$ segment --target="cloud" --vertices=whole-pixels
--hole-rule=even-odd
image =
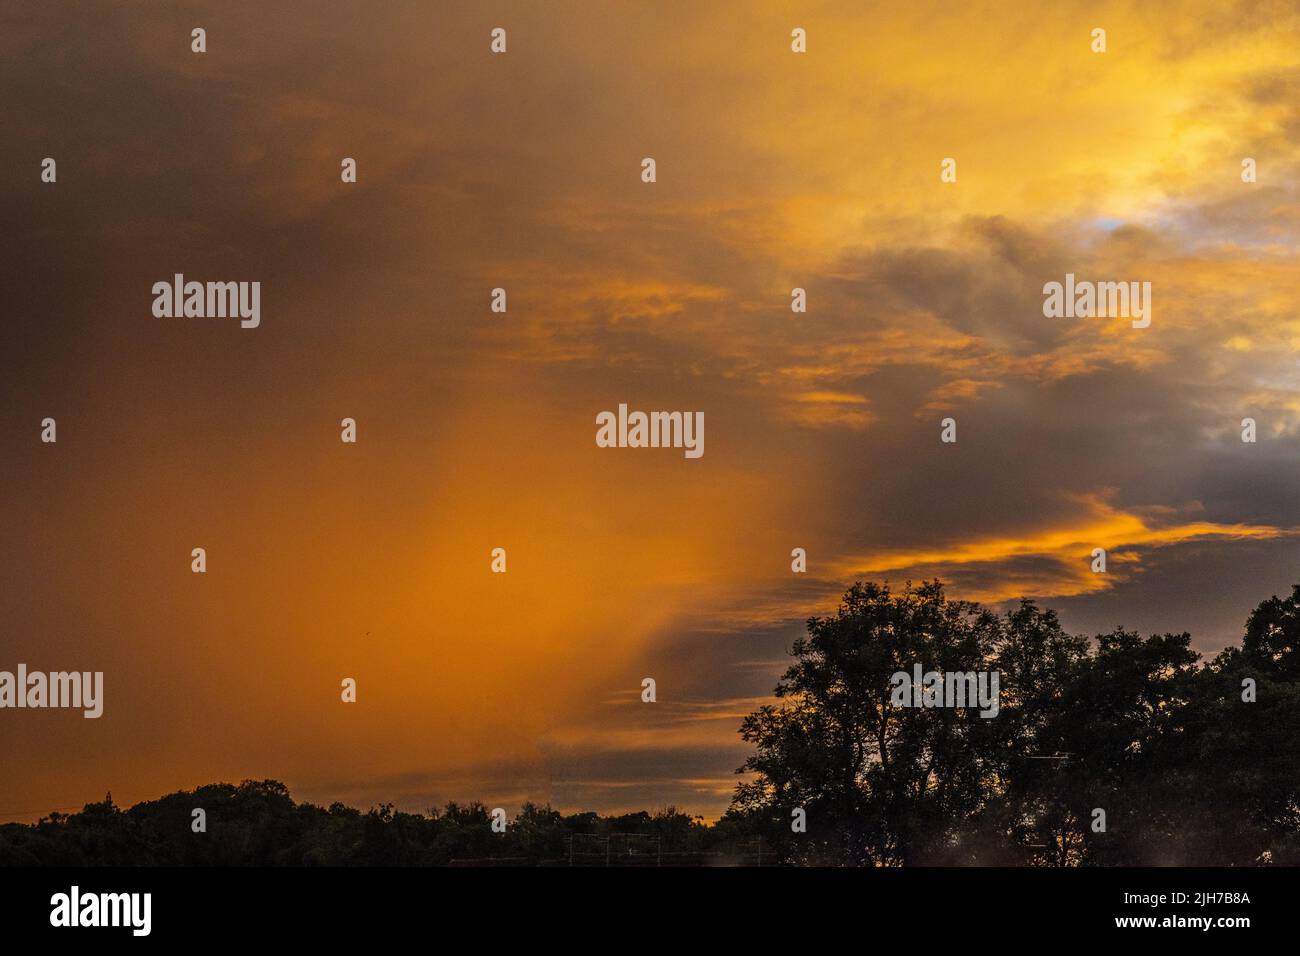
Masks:
[[[1299,516],[1290,473],[1300,449],[1297,363],[1295,8],[1291,3],[1193,3],[1177,18],[1142,3],[1066,4],[1030,21],[937,5],[803,10],[809,54],[788,53],[789,13],[743,5],[505,4],[511,53],[491,57],[483,20],[466,6],[326,4],[310,13],[255,4],[191,5],[144,17],[130,5],[75,12],[20,1],[0,32],[0,81],[9,92],[0,186],[7,229],[0,271],[12,320],[0,326],[0,392],[8,401],[0,492],[18,508],[0,554],[11,655],[108,671],[111,708],[95,729],[32,723],[0,745],[20,806],[98,798],[106,778],[123,800],[219,777],[281,776],[315,794],[526,798],[626,808],[662,799],[717,813],[738,757],[737,716],[768,692],[805,614],[828,612],[854,576],[943,576],[955,596],[997,600],[1025,592],[1060,604],[1067,626],[1206,624],[1205,642],[1228,641],[1253,600],[1286,586]],[[594,414],[619,403],[705,411],[709,438],[701,461],[595,448]],[[150,284],[175,274],[263,281],[265,321],[256,332],[149,315]],[[1065,275],[1152,281],[1154,324],[1043,318],[1042,285]],[[661,704],[614,708],[648,673],[660,680]],[[345,711],[334,691],[344,674],[358,677],[362,704]],[[57,450],[31,440],[44,415],[59,418]],[[196,582],[184,556],[205,544],[212,571]],[[38,183],[36,162],[58,156],[58,187]],[[209,29],[209,54],[188,52],[196,17]],[[359,420],[358,446],[336,441],[343,415]],[[1106,576],[1087,571],[1092,546],[1112,553]],[[1086,44],[1099,17],[1111,47],[1099,57]],[[343,156],[359,160],[356,187],[338,182]],[[487,571],[494,546],[509,550],[508,575]],[[939,443],[939,418],[957,419],[958,443]],[[808,549],[809,574],[790,573],[794,546]],[[1240,182],[1242,157],[1258,159],[1259,183]],[[658,160],[656,185],[637,178],[644,155]],[[938,182],[943,157],[957,159],[958,183]],[[487,309],[496,286],[510,295],[505,316]],[[1240,442],[1242,418],[1257,419],[1259,442]],[[790,312],[792,288],[808,290],[808,312]]]

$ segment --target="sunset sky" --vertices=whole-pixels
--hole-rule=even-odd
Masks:
[[[276,777],[300,799],[420,810],[453,799],[606,811],[674,805],[713,818],[725,809],[745,752],[739,719],[768,698],[807,615],[829,613],[852,581],[943,579],[954,596],[998,604],[1026,595],[1058,610],[1069,631],[1189,631],[1203,653],[1236,641],[1251,608],[1300,580],[1300,275],[1296,254],[1300,157],[1300,15],[1294,2],[955,4],[629,2],[77,4],[11,0],[0,13],[0,201],[3,205],[0,346],[0,669],[103,670],[106,712],[0,710],[0,820],[29,820],[112,793],[119,806],[214,781]],[[705,412],[706,453],[597,448],[594,416],[619,406]],[[261,281],[261,322],[153,317],[151,286],[178,273],[197,280]],[[1070,272],[1082,279],[1151,281],[1154,320],[1044,318],[1042,286]],[[791,574],[791,548],[807,548],[808,574]],[[357,419],[358,443],[339,442],[341,418]],[[490,573],[492,548],[508,550],[508,574]],[[341,678],[358,680],[357,704],[339,701]],[[190,573],[193,547],[207,548],[208,573]],[[508,53],[488,51],[495,26],[508,30]],[[508,290],[508,313],[489,311],[492,288]],[[1089,571],[1092,548],[1108,550],[1108,573]],[[358,183],[340,182],[342,158],[357,159]],[[958,182],[940,183],[942,158],[957,159]],[[793,287],[807,289],[808,313],[790,312]],[[57,419],[58,443],[40,443],[44,417]],[[807,30],[808,53],[790,52],[792,28]],[[940,419],[952,416],[959,441],[940,443]],[[57,183],[40,182],[42,158],[57,159]],[[1257,420],[1258,443],[1240,441],[1242,418]],[[190,52],[192,28],[207,30],[207,53]],[[641,158],[656,159],[657,183],[641,182]],[[645,676],[657,680],[657,703],[639,701]],[[1094,27],[1107,30],[1107,52],[1090,51]],[[1244,157],[1257,160],[1258,182],[1242,183]]]

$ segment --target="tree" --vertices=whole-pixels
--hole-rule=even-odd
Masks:
[[[1064,632],[1054,613],[1026,600],[1000,618],[970,602],[948,601],[938,581],[892,593],[887,586],[855,583],[832,618],[811,618],[770,704],[746,717],[739,732],[756,750],[738,772],[754,775],[737,786],[725,823],[762,834],[786,862],[890,865],[929,864],[1074,865],[1244,864],[1300,861],[1300,650],[1300,586],[1285,600],[1271,597],[1250,614],[1243,644],[1204,664],[1185,633],[1142,636],[1120,628],[1091,640]],[[916,666],[925,671],[998,672],[1001,703],[995,719],[981,718],[973,707],[903,707],[891,700],[890,676]],[[807,834],[791,833],[790,813],[800,807],[807,813]],[[1256,688],[1256,700],[1244,699],[1246,683]]]
[[[767,705],[745,719],[740,734],[757,749],[739,771],[755,773],[755,780],[739,785],[731,812],[761,822],[770,840],[799,862],[882,865],[907,864],[941,858],[950,850],[949,824],[978,812],[991,766],[981,745],[989,733],[975,709],[897,708],[890,704],[891,677],[920,663],[925,671],[981,671],[998,643],[998,619],[969,602],[946,601],[941,583],[931,582],[893,595],[887,585],[854,584],[834,617],[809,619],[807,637],[794,642],[794,661],[774,691],[781,705]],[[798,807],[807,813],[807,838],[792,839],[789,816]]]

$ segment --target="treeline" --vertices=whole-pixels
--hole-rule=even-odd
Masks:
[[[970,602],[948,600],[939,582],[895,591],[872,582],[851,587],[834,616],[810,618],[771,703],[745,718],[739,732],[754,748],[727,814],[713,825],[673,808],[605,817],[528,804],[497,834],[485,805],[453,803],[425,814],[297,803],[276,780],[212,785],[120,810],[108,798],[73,815],[53,814],[33,825],[0,826],[0,865],[158,865],[365,866],[378,865],[966,865],[1300,865],[1300,590],[1262,602],[1248,617],[1242,642],[1203,662],[1186,633],[1142,636],[1122,629],[1090,639],[1065,633],[1053,612],[1026,600],[1001,616]],[[895,677],[919,666],[924,673],[999,674],[997,711],[914,700],[902,707]],[[207,832],[193,832],[195,808],[205,812]]]
[[[706,827],[701,820],[673,808],[605,817],[589,812],[569,814],[529,803],[507,823],[504,834],[492,832],[490,809],[480,803],[451,803],[423,814],[401,812],[386,804],[364,812],[337,802],[327,808],[294,801],[285,785],[274,780],[246,781],[238,785],[216,784],[119,809],[109,797],[71,815],[55,813],[33,825],[0,825],[0,865],[19,866],[147,865],[268,866],[623,865],[687,865],[756,862],[761,848],[747,843],[732,825]],[[206,832],[193,832],[195,808],[203,809]]]

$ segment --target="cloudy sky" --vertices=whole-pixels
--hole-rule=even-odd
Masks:
[[[1026,595],[1057,609],[1071,631],[1190,631],[1204,653],[1234,642],[1251,607],[1300,580],[1297,191],[1300,162],[1300,16],[1291,2],[973,4],[528,2],[524,3],[88,4],[65,8],[14,0],[0,14],[0,194],[6,317],[0,325],[1,669],[105,671],[105,716],[30,710],[0,712],[0,819],[28,819],[112,793],[120,805],[217,780],[277,777],[301,799],[424,808],[451,799],[608,810],[676,805],[712,817],[725,808],[744,751],[738,721],[771,693],[790,642],[854,580],[944,579],[953,596],[997,604]],[[618,407],[704,411],[706,453],[596,448],[595,414]],[[173,277],[262,282],[262,323],[153,317],[151,286]],[[1153,321],[1043,318],[1042,285],[1065,276],[1152,283]],[[508,574],[489,573],[492,548],[507,548]],[[339,702],[341,678],[358,680],[358,704]],[[341,418],[357,419],[358,444],[339,442]],[[791,548],[808,550],[808,574],[790,573]],[[208,573],[190,573],[191,548],[207,548]],[[1108,549],[1108,573],[1088,570],[1093,547]],[[38,441],[44,417],[58,420],[58,444]],[[508,53],[490,54],[489,32],[507,29]],[[489,311],[492,288],[508,289],[508,313]],[[358,183],[340,182],[342,157],[357,159]],[[808,313],[791,313],[791,288],[807,289]],[[957,419],[958,442],[939,442],[942,418]],[[940,183],[942,158],[957,159],[958,182]],[[42,158],[57,159],[57,184],[40,182]],[[639,702],[644,676],[657,680],[658,702]],[[807,30],[807,54],[790,52],[792,28]],[[207,53],[190,52],[192,28],[207,30]],[[1258,443],[1240,441],[1242,418],[1258,422]],[[657,183],[641,182],[642,158],[656,159]],[[1242,183],[1243,158],[1257,160],[1258,182]],[[1090,51],[1093,28],[1107,30],[1107,52]]]

